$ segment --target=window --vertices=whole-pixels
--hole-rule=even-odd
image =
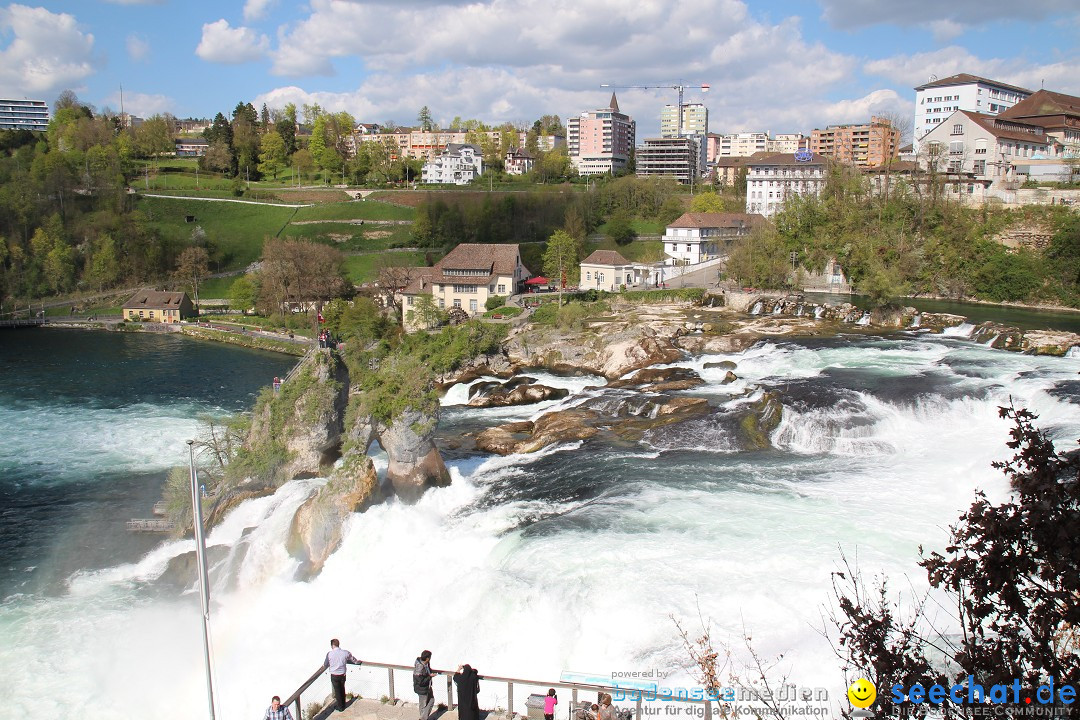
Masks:
[[[410,295],[411,296],[407,296],[407,302],[406,300],[407,305],[412,306],[414,303],[414,297]]]
[[[604,273],[600,272],[596,273],[596,278],[599,284],[604,282]]]
[[[586,281],[590,281],[591,279],[591,272],[587,271],[586,274]]]
[[[505,285],[500,283],[497,287],[497,291],[499,295],[505,294]]]
[[[478,308],[478,304],[476,299],[469,299],[469,309],[470,313],[476,313]]]
[[[950,134],[957,135],[962,135],[964,131],[962,124],[955,124],[952,129],[952,133]]]
[[[461,300],[459,299],[454,299],[453,304],[454,307],[460,308],[461,306]]]
[[[685,247],[686,252],[690,252],[691,250],[691,246],[688,242]]]
[[[441,309],[445,308],[445,299],[440,297],[438,300],[438,307]]]

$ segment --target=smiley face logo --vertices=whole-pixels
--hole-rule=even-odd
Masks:
[[[876,688],[874,684],[864,678],[860,678],[851,685],[848,689],[848,696],[849,700],[853,706],[862,709],[867,708],[873,704],[876,698]]]

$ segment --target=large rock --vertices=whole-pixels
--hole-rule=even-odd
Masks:
[[[370,458],[359,450],[348,452],[323,486],[300,506],[294,516],[290,529],[287,545],[288,551],[302,562],[297,574],[306,580],[320,572],[324,563],[341,543],[343,524],[352,513],[361,512],[382,498],[377,475]]]
[[[597,434],[598,430],[591,423],[601,416],[595,411],[586,409],[574,408],[567,410],[547,413],[535,421],[515,422],[482,431],[476,438],[476,447],[480,450],[504,455],[514,453],[523,453],[534,452],[545,447],[559,443],[587,439]]]
[[[635,387],[648,392],[663,392],[689,389],[704,384],[704,380],[694,370],[676,367],[667,368],[648,368],[640,370],[630,377],[614,381],[608,384],[608,388],[618,388]]]
[[[566,389],[554,388],[536,383],[534,378],[526,376],[519,376],[502,383],[495,381],[487,381],[474,384],[469,390],[470,399],[468,405],[472,407],[500,407],[532,404],[548,400],[565,398],[569,393]]]
[[[750,405],[746,413],[740,420],[740,429],[743,441],[743,446],[749,449],[764,449],[771,446],[771,434],[780,424],[782,417],[782,404],[777,393],[771,391],[765,393],[761,398]]]
[[[429,415],[411,408],[402,412],[387,424],[378,423],[376,431],[379,442],[388,455],[387,478],[392,484],[396,494],[406,502],[416,502],[427,488],[450,485],[450,475],[434,442],[434,437],[438,422],[438,411],[436,406]]]

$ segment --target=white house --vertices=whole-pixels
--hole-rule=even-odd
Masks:
[[[746,212],[771,217],[781,209],[788,198],[795,195],[804,196],[820,194],[825,185],[827,164],[823,157],[806,151],[800,151],[794,154],[776,154],[748,161]]]
[[[726,253],[726,248],[734,238],[749,234],[753,227],[764,221],[764,217],[759,214],[733,213],[685,213],[667,226],[663,240],[667,265],[694,265],[716,259]]]
[[[622,285],[634,285],[637,278],[634,265],[617,251],[605,250],[596,250],[580,263],[580,279],[579,286],[583,291],[592,289],[613,292],[619,291]]]
[[[924,136],[920,145],[918,161],[923,168],[955,174],[971,175],[976,179],[994,182],[1023,180],[1016,168],[1036,160],[1051,159],[1058,156],[1060,148],[1054,140],[1046,135],[1042,127],[1010,119],[961,110],[953,113],[944,121]]]
[[[534,157],[524,148],[513,148],[509,148],[504,159],[504,167],[507,174],[512,175],[522,175],[530,172],[533,168],[535,161]]]
[[[423,166],[422,181],[426,183],[466,185],[482,174],[482,157],[480,148],[469,144],[448,144],[440,155],[431,160]]]

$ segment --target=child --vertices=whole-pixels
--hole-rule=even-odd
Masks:
[[[554,720],[554,715],[555,707],[557,704],[556,690],[554,688],[550,688],[544,700],[544,716],[545,720]]]

